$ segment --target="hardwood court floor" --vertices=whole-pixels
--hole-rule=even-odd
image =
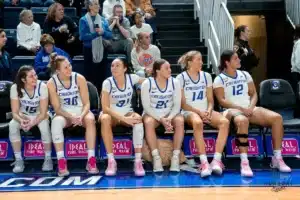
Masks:
[[[278,192],[272,191],[272,188],[266,187],[249,188],[247,187],[234,187],[230,188],[179,188],[141,189],[125,189],[93,190],[71,191],[54,191],[32,192],[22,192],[0,193],[0,199],[4,200],[64,200],[68,199],[73,200],[95,200],[99,199],[108,200],[161,200],[159,199],[168,200],[218,200],[260,200],[258,199],[267,200],[300,200],[300,187],[291,187],[285,188]]]

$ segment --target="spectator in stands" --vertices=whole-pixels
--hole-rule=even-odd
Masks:
[[[34,66],[35,70],[37,73],[40,80],[49,80],[51,73],[50,69],[49,69],[48,65],[50,61],[50,54],[52,53],[56,53],[65,57],[68,58],[68,59],[71,64],[71,59],[67,53],[61,49],[56,47],[55,44],[54,39],[48,34],[43,34],[41,38],[40,43],[42,48],[40,50],[37,54],[35,58],[35,62]]]
[[[8,7],[10,6],[25,7],[30,7],[32,2],[31,0],[4,0],[4,6]]]
[[[145,128],[146,140],[151,152],[153,160],[153,172],[162,172],[163,170],[161,157],[157,145],[157,139],[155,129],[161,124],[165,129],[167,133],[174,130],[173,141],[173,155],[171,161],[170,171],[179,172],[180,170],[179,161],[179,157],[184,135],[184,117],[180,114],[181,100],[181,91],[179,81],[171,77],[171,68],[169,63],[166,60],[160,59],[153,63],[153,76],[143,82],[141,88],[141,93],[142,103],[144,110],[143,120]]]
[[[292,66],[291,70],[292,86],[295,93],[296,95],[298,92],[298,84],[300,80],[300,25],[297,25],[294,32],[294,45],[291,60],[291,66]]]
[[[157,60],[161,58],[161,53],[158,47],[154,45],[151,44],[151,42],[150,35],[147,33],[143,33],[143,32],[138,34],[138,37],[136,42],[137,46],[133,49],[131,53],[133,69],[134,69],[136,74],[142,77],[148,77],[152,75],[153,63]]]
[[[61,4],[65,7],[75,7],[77,12],[77,16],[81,16],[82,12],[82,8],[84,4],[84,0],[56,0],[56,2]]]
[[[86,170],[91,174],[95,174],[99,173],[96,163],[95,153],[96,131],[95,119],[94,115],[90,110],[90,104],[89,93],[86,79],[81,75],[72,71],[72,67],[67,58],[56,54],[51,54],[51,70],[56,72],[48,82],[48,86],[51,105],[52,105],[56,114],[51,123],[51,130],[57,156],[58,164],[58,176],[68,176],[69,174],[66,161],[64,154],[64,136],[63,129],[72,126],[77,126],[84,127],[86,132],[85,134],[88,154],[88,160],[86,166]]]
[[[241,175],[244,176],[252,177],[253,173],[249,164],[247,153],[249,144],[248,139],[249,123],[265,127],[272,128],[273,158],[272,156],[271,167],[277,169],[281,172],[291,172],[291,168],[286,165],[282,158],[281,152],[283,135],[284,135],[283,128],[283,120],[281,115],[279,114],[264,108],[256,106],[258,98],[255,86],[251,75],[245,71],[239,70],[241,66],[239,56],[232,50],[226,50],[221,54],[220,75],[215,78],[213,85],[215,95],[220,105],[225,109],[222,115],[227,117],[229,121],[233,121],[237,130],[236,135],[236,145],[239,147],[241,160]]]
[[[137,39],[137,35],[142,32],[147,33],[151,36],[151,43],[153,43],[153,34],[152,36],[153,31],[150,25],[145,23],[144,24],[144,20],[143,16],[141,12],[135,12],[132,16],[134,24],[130,29],[131,29],[132,36],[131,37],[135,40]]]
[[[241,61],[241,70],[244,70],[250,73],[252,73],[251,72],[253,68],[258,66],[259,60],[255,54],[255,52],[250,48],[249,41],[250,31],[249,27],[245,25],[240,25],[235,31],[235,35],[236,39],[235,42],[235,46],[237,49],[237,53]]]
[[[227,139],[229,131],[229,121],[221,113],[213,111],[214,105],[214,98],[212,84],[212,78],[209,73],[202,71],[203,62],[201,53],[197,51],[189,51],[179,58],[178,64],[179,63],[184,66],[184,71],[176,77],[180,81],[182,95],[181,106],[186,123],[193,128],[194,133],[194,138],[199,155],[201,164],[199,170],[202,177],[210,176],[212,172],[221,175],[224,167],[222,163],[222,155]],[[208,124],[213,127],[218,129],[219,131],[216,143],[216,150],[213,161],[209,164],[207,159],[203,134],[203,128],[204,124]]]
[[[54,3],[49,7],[47,16],[45,22],[43,32],[44,30],[44,33],[50,34],[53,38],[55,42],[56,46],[62,49],[68,53],[71,57],[72,59],[76,54],[80,54],[81,53],[77,50],[80,49],[79,43],[78,32],[78,27],[76,23],[69,17],[64,14],[64,7],[59,3]]]
[[[33,17],[32,11],[30,10],[24,9],[26,10],[21,11],[19,18],[20,18],[20,22],[18,26],[17,27],[17,41],[18,55],[35,55],[40,48],[41,30],[40,25],[34,22]]]
[[[110,24],[109,28],[112,32],[112,40],[109,41],[108,46],[108,51],[111,53],[126,53],[128,63],[131,64],[131,53],[133,46],[133,40],[129,37],[131,36],[130,29],[130,24],[129,20],[125,17],[123,17],[123,9],[121,5],[118,4],[114,6],[113,11],[113,15],[109,20],[109,24]]]
[[[23,172],[24,168],[24,162],[22,157],[21,148],[22,144],[20,132],[21,129],[26,132],[30,130],[36,126],[39,128],[41,134],[41,138],[43,142],[45,151],[45,157],[44,162],[42,167],[42,171],[53,171],[53,165],[51,157],[52,151],[51,152],[52,146],[51,137],[50,126],[47,113],[48,111],[48,101],[49,103],[47,85],[41,81],[39,81],[33,67],[29,66],[22,66],[19,70],[16,76],[15,84],[12,85],[10,92],[11,105],[13,118],[9,124],[9,138],[12,145],[15,157],[13,172],[18,173]]]
[[[105,0],[103,4],[103,9],[102,13],[103,17],[105,17],[108,21],[113,15],[113,9],[115,5],[121,5],[123,9],[123,17],[127,16],[126,15],[125,3],[124,0]]]
[[[107,75],[108,68],[107,63],[107,52],[103,44],[103,39],[110,40],[112,36],[112,34],[109,28],[108,23],[105,18],[100,16],[99,13],[100,6],[98,0],[85,0],[85,5],[87,9],[88,13],[79,20],[79,26],[80,40],[83,41],[84,63],[84,70],[85,76],[87,80],[92,82],[100,90],[102,86],[102,82],[106,79]]]
[[[7,80],[11,81],[12,79],[12,61],[10,56],[8,52],[6,50],[5,52],[4,46],[6,45],[7,39],[5,31],[2,29],[0,29],[0,80]]]
[[[108,158],[108,166],[105,172],[106,176],[111,176],[115,175],[117,170],[117,166],[116,162],[114,158],[113,149],[113,138],[112,127],[119,125],[123,125],[127,127],[133,127],[133,143],[135,150],[135,156],[134,171],[136,176],[144,176],[145,174],[141,158],[142,154],[142,149],[144,134],[144,129],[141,116],[133,111],[131,104],[132,97],[134,88],[133,85],[142,83],[144,79],[134,74],[128,74],[128,69],[126,65],[122,59],[116,58],[112,63],[111,68],[112,76],[107,79],[103,82],[103,86],[101,98],[102,110],[103,112],[101,113],[98,121],[101,123],[101,133],[105,146]],[[132,87],[125,87],[129,85]],[[121,89],[118,88],[125,88]]]

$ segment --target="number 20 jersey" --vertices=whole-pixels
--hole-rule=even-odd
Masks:
[[[81,98],[78,84],[77,83],[77,73],[73,72],[70,78],[70,84],[69,88],[66,88],[63,84],[59,78],[57,74],[53,75],[53,79],[56,86],[56,90],[59,97],[61,107],[64,111],[78,115],[81,113],[83,107]]]

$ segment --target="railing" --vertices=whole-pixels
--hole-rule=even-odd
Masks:
[[[220,43],[215,29],[214,25],[212,21],[210,21],[208,27],[209,27],[208,32],[209,37],[208,37],[207,41],[208,45],[208,59],[212,67],[212,73],[217,74],[219,74],[218,65],[219,67],[220,50]]]
[[[296,25],[300,24],[300,0],[285,0],[286,14],[288,21],[290,22],[294,29]]]

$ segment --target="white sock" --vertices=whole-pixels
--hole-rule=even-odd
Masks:
[[[179,157],[180,153],[180,150],[173,150],[173,157]]]
[[[281,150],[275,150],[274,149],[273,154],[276,159],[280,159],[282,157],[281,152]]]
[[[160,157],[158,149],[154,149],[151,153],[153,158],[159,158]]]
[[[109,160],[114,160],[114,156],[113,153],[108,153],[107,156]]]
[[[22,153],[20,152],[15,152],[14,155],[15,155],[15,159],[18,160],[23,160],[22,155]]]
[[[135,153],[135,160],[137,161],[141,160],[142,154],[143,153]]]
[[[49,151],[45,151],[45,159],[51,159],[51,153],[53,152]]]
[[[90,157],[95,157],[95,150],[87,150],[88,152],[88,159],[92,158]]]
[[[241,153],[240,155],[241,161],[248,161],[248,158],[247,153]]]
[[[203,164],[208,162],[206,154],[202,154],[198,157],[200,158],[200,162]]]
[[[214,160],[219,161],[221,161],[222,155],[221,153],[217,152],[215,152],[214,156]]]
[[[61,159],[65,157],[64,155],[64,151],[59,151],[55,154],[57,154],[57,160]]]

